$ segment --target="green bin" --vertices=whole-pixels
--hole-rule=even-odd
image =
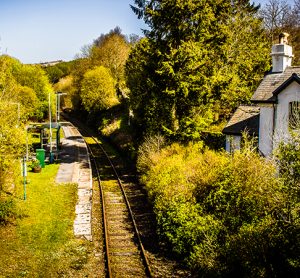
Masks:
[[[44,168],[45,166],[45,150],[43,149],[36,149],[36,156],[37,160],[39,160],[41,167]]]

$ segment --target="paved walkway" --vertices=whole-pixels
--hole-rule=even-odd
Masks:
[[[74,223],[74,232],[75,236],[81,236],[89,240],[92,240],[91,220],[92,200],[92,177],[91,166],[86,144],[85,144],[84,140],[78,130],[69,123],[62,123],[62,128],[65,136],[62,140],[62,148],[60,154],[61,163],[58,172],[56,179],[57,183],[78,183],[78,200],[76,206],[76,217]]]

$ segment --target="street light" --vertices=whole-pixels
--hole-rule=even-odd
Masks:
[[[60,118],[60,96],[64,95],[68,95],[65,93],[61,92],[57,92],[55,93],[56,95],[56,122],[59,122]]]

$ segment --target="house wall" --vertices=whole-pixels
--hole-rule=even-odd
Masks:
[[[275,126],[273,144],[274,142],[274,148],[276,148],[276,146],[280,141],[287,140],[289,136],[289,103],[293,101],[300,101],[300,85],[296,82],[292,82],[289,86],[279,93],[278,97],[278,101],[276,115]]]
[[[236,150],[240,150],[241,146],[241,136],[237,135],[226,135],[226,151],[230,153],[235,151]]]
[[[272,154],[273,146],[273,136],[274,110],[273,105],[267,104],[260,106],[260,112],[259,133],[259,149],[265,156],[269,156]]]

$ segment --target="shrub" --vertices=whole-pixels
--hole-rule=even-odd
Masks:
[[[277,177],[277,171],[274,163],[259,156],[249,144],[245,144],[245,149],[232,155],[222,152],[216,152],[203,148],[201,144],[191,144],[187,146],[173,144],[160,150],[156,148],[144,148],[138,161],[143,174],[142,179],[146,186],[150,200],[153,204],[158,226],[158,232],[162,241],[179,257],[183,258],[188,265],[196,270],[200,276],[208,277],[223,276],[269,277],[281,275],[287,273],[294,277],[299,267],[299,225],[282,218],[289,203],[282,179]]]
[[[5,224],[8,222],[9,218],[15,216],[16,214],[16,209],[14,201],[12,199],[8,199],[10,200],[0,201],[0,224]]]
[[[166,146],[166,142],[164,137],[160,135],[156,135],[154,136],[150,136],[146,137],[143,143],[139,148],[138,153],[137,167],[140,172],[145,173],[149,170],[150,170],[151,166],[155,164],[156,158],[156,156],[159,156],[159,154],[163,147]]]

